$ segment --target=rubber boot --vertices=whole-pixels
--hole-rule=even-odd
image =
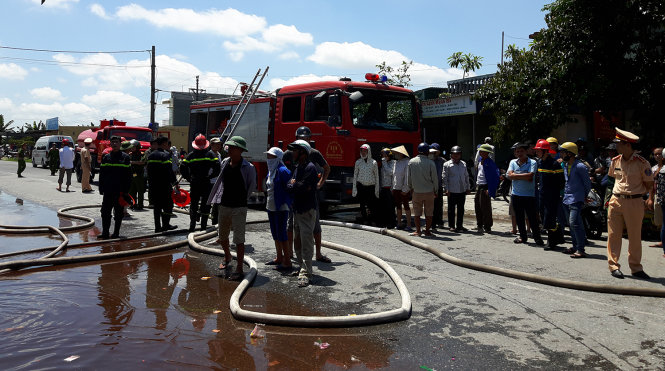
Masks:
[[[207,226],[208,218],[209,217],[203,216],[201,218],[201,225],[200,230],[202,231],[206,230]]]
[[[158,233],[162,231],[161,220],[160,222],[160,217],[159,213],[154,213],[154,219],[155,229],[155,233]]]
[[[120,220],[115,220],[114,231],[112,235],[110,236],[113,238],[117,238],[119,237],[119,233],[122,221],[122,219],[118,219]]]
[[[196,220],[191,220],[190,223],[189,228],[189,232],[194,232],[196,229]]]
[[[171,217],[170,215],[162,215],[162,231],[166,231],[173,230],[177,228],[177,226],[170,225],[170,221]]]
[[[111,217],[109,215],[108,217],[104,216],[103,218],[102,216],[102,234],[98,236],[98,239],[108,239],[109,237],[109,233],[111,221]]]

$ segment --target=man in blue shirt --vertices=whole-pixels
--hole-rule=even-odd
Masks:
[[[525,213],[530,223],[535,243],[540,246],[544,245],[538,226],[536,201],[535,196],[535,176],[537,169],[537,162],[527,157],[527,146],[523,144],[519,144],[515,151],[516,159],[511,160],[507,174],[512,181],[513,188],[511,197],[513,205],[516,221],[520,236],[515,239],[513,243],[525,243],[528,237],[524,217]]]
[[[563,207],[568,217],[573,247],[565,250],[565,253],[571,254],[571,258],[583,258],[587,256],[584,250],[586,239],[586,235],[581,212],[587,195],[591,189],[591,184],[587,167],[577,159],[578,152],[578,148],[576,144],[571,142],[565,142],[560,147],[560,151],[563,162],[565,181],[566,181],[564,190]]]

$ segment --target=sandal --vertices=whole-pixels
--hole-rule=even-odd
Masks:
[[[320,256],[322,257],[318,257],[317,256],[316,261],[327,263],[331,263],[331,259],[326,256]]]
[[[420,237],[421,235],[422,234],[417,232],[416,232],[409,233],[409,236],[416,236]]]
[[[221,270],[225,270],[225,269],[229,268],[229,266],[231,262],[232,261],[225,261],[225,262],[220,264],[218,268]]]
[[[576,253],[570,255],[570,258],[577,259],[582,258],[586,258],[588,255],[585,253],[576,252]]]
[[[563,253],[569,255],[573,254],[577,251],[573,248],[567,248],[563,250]]]

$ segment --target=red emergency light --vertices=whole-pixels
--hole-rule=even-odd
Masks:
[[[367,81],[376,82],[385,82],[387,81],[387,77],[386,75],[382,75],[370,73],[366,73],[365,77]]]

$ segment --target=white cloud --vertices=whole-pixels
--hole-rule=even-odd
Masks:
[[[288,26],[282,24],[278,24],[269,27],[261,33],[265,42],[279,47],[289,45],[312,45],[313,41],[313,38],[311,34],[298,31],[294,25]]]
[[[17,80],[23,80],[27,76],[28,72],[23,68],[13,63],[9,63],[7,64],[0,64],[0,79]]]
[[[7,98],[0,98],[0,110],[5,111],[10,109],[14,106],[11,99]],[[10,120],[9,118],[8,120],[6,115],[4,116],[6,121]]]
[[[197,12],[191,9],[179,8],[181,9],[170,8],[155,10],[148,10],[137,4],[130,4],[119,8],[116,14],[117,19],[145,21],[161,28],[172,28],[189,32],[206,33],[211,33],[226,37],[240,37],[262,31],[266,26],[265,18],[254,15],[246,14],[231,8],[224,10],[210,10],[202,12]]]
[[[362,42],[349,43],[325,42],[316,46],[315,52],[306,59],[324,66],[340,68],[341,69],[366,69],[370,68],[375,69],[375,65],[384,61],[389,65],[396,65],[404,61],[409,61],[407,57],[396,51],[388,50],[383,50],[375,48]]]
[[[298,60],[300,59],[300,55],[296,52],[292,51],[288,51],[279,55],[278,58],[281,60]]]
[[[46,8],[53,8],[68,9],[72,6],[71,5],[75,4],[79,2],[79,0],[46,0],[43,5],[42,3],[41,5],[41,0],[31,0],[31,2],[37,5],[39,5]]]
[[[105,10],[103,6],[99,4],[95,3],[90,6],[90,11],[101,18],[108,20],[112,18],[111,17],[107,15]]]
[[[60,91],[49,87],[44,87],[40,88],[31,89],[30,93],[32,97],[38,100],[47,101],[61,100],[63,99],[62,95]]]

